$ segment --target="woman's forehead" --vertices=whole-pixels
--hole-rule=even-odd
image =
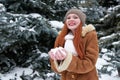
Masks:
[[[70,13],[70,15],[69,13],[67,17],[70,16],[78,16],[78,15],[74,13]]]

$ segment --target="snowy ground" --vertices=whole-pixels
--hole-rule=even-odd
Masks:
[[[9,80],[17,78],[15,79],[18,80],[23,80],[19,77],[23,74],[23,71],[26,75],[28,75],[26,74],[31,75],[32,71],[32,69],[28,68],[21,68],[17,67],[15,68],[11,71],[8,73],[4,74],[0,74],[0,80]],[[120,77],[117,76],[117,72],[115,72],[114,75],[111,76],[107,74],[102,74],[100,79],[99,77],[99,80],[120,80]],[[97,65],[97,66],[95,66],[98,68],[100,67],[97,67],[98,66],[103,66],[101,65],[107,63],[102,59],[98,59]],[[34,80],[43,80],[40,78],[36,79]],[[37,71],[36,74],[38,74]],[[49,75],[48,76],[50,75],[48,72]],[[16,74],[17,74],[17,75],[16,76]],[[51,75],[52,75],[53,74],[51,74]]]
[[[24,70],[25,74],[29,74],[28,75],[32,73],[32,69],[28,68],[21,68],[17,67],[15,68],[11,71],[8,73],[4,74],[0,74],[0,79],[3,80],[7,80],[16,78],[17,80],[21,80],[20,77],[23,73]],[[17,74],[17,75],[16,76],[16,74]]]
[[[117,71],[114,71],[111,75],[105,74],[101,74],[101,78],[98,79],[100,80],[120,80],[120,76],[119,78],[118,75]],[[108,64],[104,59],[100,58],[99,58],[96,65],[97,69],[100,69],[103,65]],[[108,68],[109,68],[109,67],[108,66]]]

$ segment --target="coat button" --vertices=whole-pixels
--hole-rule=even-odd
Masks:
[[[75,78],[75,76],[73,75],[70,77]]]

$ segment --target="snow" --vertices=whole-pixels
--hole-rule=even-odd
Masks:
[[[53,76],[54,76],[55,73],[47,73],[47,75],[48,77]]]
[[[29,76],[32,72],[32,69],[28,68],[23,68],[17,67],[15,68],[11,71],[5,74],[0,74],[0,79],[3,80],[7,80],[15,78],[18,80],[23,80],[19,77],[23,74],[24,71],[26,75],[27,73]],[[16,74],[17,74],[17,75],[16,76]]]
[[[15,68],[11,71],[5,74],[0,74],[0,80],[8,80],[16,78],[18,80],[23,80],[19,77],[23,74],[23,72],[27,75],[31,75],[33,71],[32,69],[28,68],[23,68],[17,67]],[[117,76],[117,72],[116,71],[111,75],[113,76],[111,76],[107,74],[102,74],[100,79],[99,77],[99,80],[120,80],[120,77]],[[104,60],[105,59],[99,58],[96,65],[97,69],[99,69],[104,65],[109,63]],[[54,73],[47,73],[48,78],[49,77],[54,75]],[[107,69],[111,70],[113,68],[110,67]],[[37,79],[35,80],[41,80],[41,78]],[[37,72],[36,73],[37,74],[39,75]],[[45,55],[46,57],[46,54]],[[16,74],[17,74],[17,75],[16,76]],[[35,74],[35,73],[34,73],[34,74]]]
[[[120,77],[115,76],[113,77],[106,74],[105,74],[100,77],[103,77],[98,80],[120,80]]]
[[[120,41],[116,41],[118,42],[114,42],[112,43],[113,45],[120,44]]]
[[[28,14],[34,18],[37,18],[42,17],[40,14],[36,13],[35,13]]]
[[[116,35],[114,32],[112,35],[109,35],[105,37],[101,37],[100,39],[102,40],[107,39],[109,39]]]
[[[108,50],[104,48],[102,48],[101,52],[107,52]]]
[[[34,27],[30,28],[30,29],[20,26],[19,28],[21,32],[25,30],[32,31],[30,32],[35,32],[34,28],[36,27]]]
[[[112,60],[110,59],[112,58],[108,57],[109,56],[105,54],[101,57],[104,59],[108,61]]]
[[[110,7],[108,10],[108,13],[111,13],[118,10],[120,7],[120,5],[118,5],[114,7]]]
[[[60,30],[63,26],[63,22],[55,21],[50,21],[50,24],[55,28],[60,28]]]
[[[0,3],[0,12],[5,12],[6,10],[5,6],[4,5]]]
[[[5,74],[0,74],[0,80],[8,80],[16,78],[17,80],[21,80],[20,76],[24,73],[23,72],[27,75],[31,75],[33,71],[33,70],[29,68],[31,67],[26,68],[17,67],[15,68],[11,71]],[[118,75],[117,71],[114,71],[114,73],[113,71],[111,75],[105,74],[101,74],[101,78],[100,76],[99,80],[120,80],[120,76],[119,78]],[[104,65],[111,64],[109,63],[105,60],[106,58],[106,56],[102,57],[104,58],[98,58],[96,66],[99,71],[102,67]],[[60,26],[63,26],[63,23],[58,21],[50,21],[50,22],[52,26],[58,28],[56,27],[61,28],[63,28]],[[53,73],[47,73],[48,78],[49,76],[53,76],[55,74]],[[45,53],[44,53],[40,56],[43,57],[49,56]],[[107,52],[108,50],[104,48],[103,47],[102,52]],[[109,72],[112,68],[113,67],[108,67],[107,71],[108,70]],[[103,39],[108,38],[113,36],[108,36],[106,37],[101,38]],[[34,80],[44,80],[40,78],[36,79]],[[40,75],[36,72],[34,74]],[[118,42],[114,43],[115,44]],[[23,28],[22,30],[24,30]],[[113,35],[115,35],[114,33]]]
[[[42,53],[40,57],[47,57],[49,55],[46,53]]]
[[[101,58],[98,58],[96,65],[96,66],[99,71],[101,69],[103,65],[105,65],[110,64],[108,62]]]

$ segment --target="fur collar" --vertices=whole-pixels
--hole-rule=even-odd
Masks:
[[[92,24],[87,25],[83,26],[82,31],[82,35],[81,33],[82,37],[85,37],[86,34],[96,29],[95,28]]]

